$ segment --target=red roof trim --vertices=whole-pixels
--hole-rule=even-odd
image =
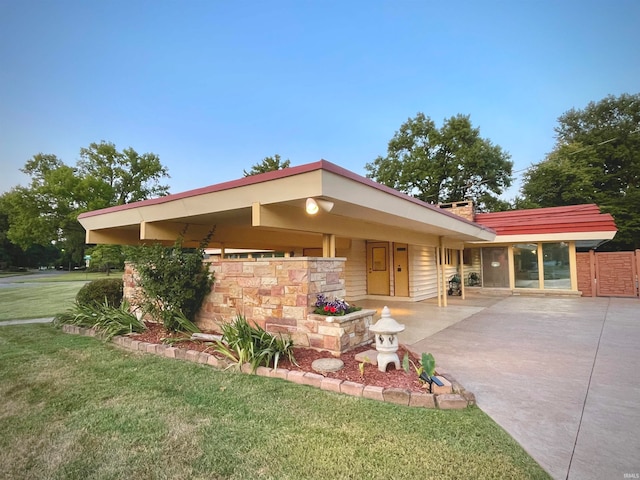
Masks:
[[[368,186],[429,209],[440,214],[444,215],[493,233],[491,228],[481,224],[472,222],[462,217],[453,214],[436,206],[422,201],[416,198],[376,182],[323,159],[320,161],[250,176],[235,180],[212,185],[175,194],[160,197],[83,213],[79,215],[79,219],[151,205],[156,205],[191,197],[242,187],[320,170],[330,172]]]
[[[613,218],[609,213],[601,213],[599,208],[595,203],[579,205],[499,212],[476,214],[476,221],[493,229],[500,235],[526,235],[561,233],[618,231]]]

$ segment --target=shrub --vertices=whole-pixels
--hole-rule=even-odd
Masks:
[[[102,305],[106,301],[109,306],[117,308],[121,305],[123,298],[123,283],[122,279],[114,278],[112,279],[99,279],[86,284],[79,290],[76,296],[76,303],[80,305]]]
[[[171,248],[159,244],[153,245],[145,245],[129,249],[128,254],[129,258],[133,263],[140,277],[140,285],[144,291],[143,310],[162,320],[164,327],[172,332],[185,330],[185,325],[192,329],[192,324],[187,325],[184,320],[194,321],[196,313],[200,308],[205,297],[210,291],[213,280],[207,266],[203,264],[204,249],[182,248],[182,235]],[[213,231],[203,240],[202,245],[207,245]]]

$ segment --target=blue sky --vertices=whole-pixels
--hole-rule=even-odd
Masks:
[[[359,1],[309,0],[179,1],[82,1],[0,0],[0,193],[28,180],[19,170],[35,153],[52,153],[71,166],[77,161],[80,148],[104,140],[116,143],[117,148],[156,153],[169,170],[172,193],[242,177],[243,170],[276,153],[296,165],[325,159],[363,175],[365,164],[386,153],[386,144],[404,121],[422,111],[440,126],[446,117],[467,113],[482,135],[510,153],[518,171],[543,159],[553,146],[557,118],[572,107],[581,108],[608,95],[640,92],[640,2],[635,0],[581,1]],[[511,198],[518,192],[515,186],[504,197]]]

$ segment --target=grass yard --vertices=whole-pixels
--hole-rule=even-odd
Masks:
[[[49,325],[0,326],[0,463],[4,479],[108,479],[175,478],[204,479],[221,478],[332,479],[339,478],[368,479],[550,478],[518,444],[477,407],[458,412],[416,409],[340,395],[274,379],[217,371],[207,366],[122,350],[93,338],[65,334]]]
[[[71,282],[86,282],[104,278],[122,278],[122,272],[120,271],[112,272],[110,276],[102,272],[93,272],[75,271],[73,272],[53,273],[41,275],[36,278],[31,278],[27,275],[22,277],[17,277],[15,280],[16,283],[48,283]]]
[[[9,320],[51,317],[60,312],[64,311],[73,305],[77,293],[84,284],[83,282],[64,282],[38,285],[34,286],[28,285],[0,287],[0,322]]]
[[[9,320],[51,317],[70,308],[74,303],[76,294],[86,282],[96,280],[101,278],[121,278],[121,273],[114,273],[109,277],[103,273],[67,272],[60,274],[54,272],[36,277],[28,275],[15,276],[14,285],[8,285],[0,287],[0,322]]]

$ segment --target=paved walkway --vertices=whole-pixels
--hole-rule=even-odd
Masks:
[[[476,394],[478,405],[510,434],[556,479],[609,479],[640,478],[640,300],[616,298],[549,298],[513,296],[495,299],[463,319],[452,320],[449,326],[410,344],[413,351],[433,353],[438,364],[449,372],[468,389]],[[478,300],[470,299],[469,308]],[[423,317],[423,322],[429,323],[430,317]]]
[[[53,317],[48,317],[46,318],[27,319],[21,320],[16,320],[0,321],[0,326],[18,325],[23,324],[51,323],[53,321]]]

